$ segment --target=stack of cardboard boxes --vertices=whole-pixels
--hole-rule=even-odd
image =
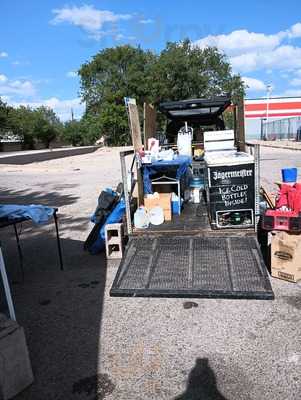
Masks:
[[[301,278],[301,183],[294,182],[278,182],[279,188],[277,196],[274,199],[263,190],[263,194],[270,208],[265,211],[262,220],[262,228],[269,231],[271,250],[271,276],[291,282],[298,282]]]
[[[144,198],[144,206],[145,206],[147,210],[151,210],[153,208],[158,206],[162,208],[164,213],[164,217],[165,221],[171,221],[172,219],[171,198],[171,193],[157,193],[153,195],[146,195]]]

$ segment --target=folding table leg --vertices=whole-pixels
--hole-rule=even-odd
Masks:
[[[56,210],[53,215],[55,223],[56,232],[57,244],[59,256],[60,268],[63,272],[64,268],[63,265],[62,252],[61,248],[59,232],[58,227],[57,217]]]
[[[21,247],[20,242],[18,231],[15,223],[14,225],[13,223],[15,234],[17,245],[19,257],[20,266],[22,277],[22,282],[24,282],[24,274],[23,259],[23,255]]]
[[[10,317],[11,319],[16,321],[16,319],[14,307],[11,294],[10,288],[7,276],[1,247],[0,248],[0,271],[3,283],[8,306]]]

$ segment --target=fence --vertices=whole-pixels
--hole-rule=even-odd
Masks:
[[[261,131],[261,138],[265,140],[284,140],[301,141],[301,116],[295,117],[274,120],[269,122],[262,120]]]

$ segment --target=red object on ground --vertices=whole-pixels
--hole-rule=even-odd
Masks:
[[[288,198],[288,208],[294,211],[294,206],[296,191],[295,187],[291,187],[290,191],[289,189],[288,192],[287,196]]]
[[[294,211],[301,213],[301,183],[296,183],[295,186],[295,194],[293,208]]]
[[[267,209],[262,219],[262,228],[266,230],[280,230],[292,232],[301,232],[301,183],[297,183],[293,185],[283,183],[280,188],[279,197],[276,202],[276,209]],[[279,209],[282,207],[286,207],[290,209],[285,211]]]
[[[280,208],[284,206],[290,208],[289,205],[289,201],[288,196],[293,186],[283,183],[280,188],[279,195],[279,197],[276,202],[276,208]]]
[[[291,211],[271,210],[267,210],[264,215],[262,221],[262,228],[266,230],[280,230],[296,232],[301,232],[301,215],[297,212]]]

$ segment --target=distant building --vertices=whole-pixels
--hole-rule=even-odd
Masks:
[[[297,134],[298,122],[301,118],[301,97],[280,97],[276,98],[265,99],[267,98],[249,99],[245,99],[245,117],[246,139],[259,139],[268,132],[275,139],[285,135],[285,131],[291,130],[291,135]],[[272,121],[279,121],[273,125]],[[278,131],[280,126],[282,132]],[[280,120],[284,120],[282,125]],[[292,130],[296,130],[296,132],[292,132]]]

